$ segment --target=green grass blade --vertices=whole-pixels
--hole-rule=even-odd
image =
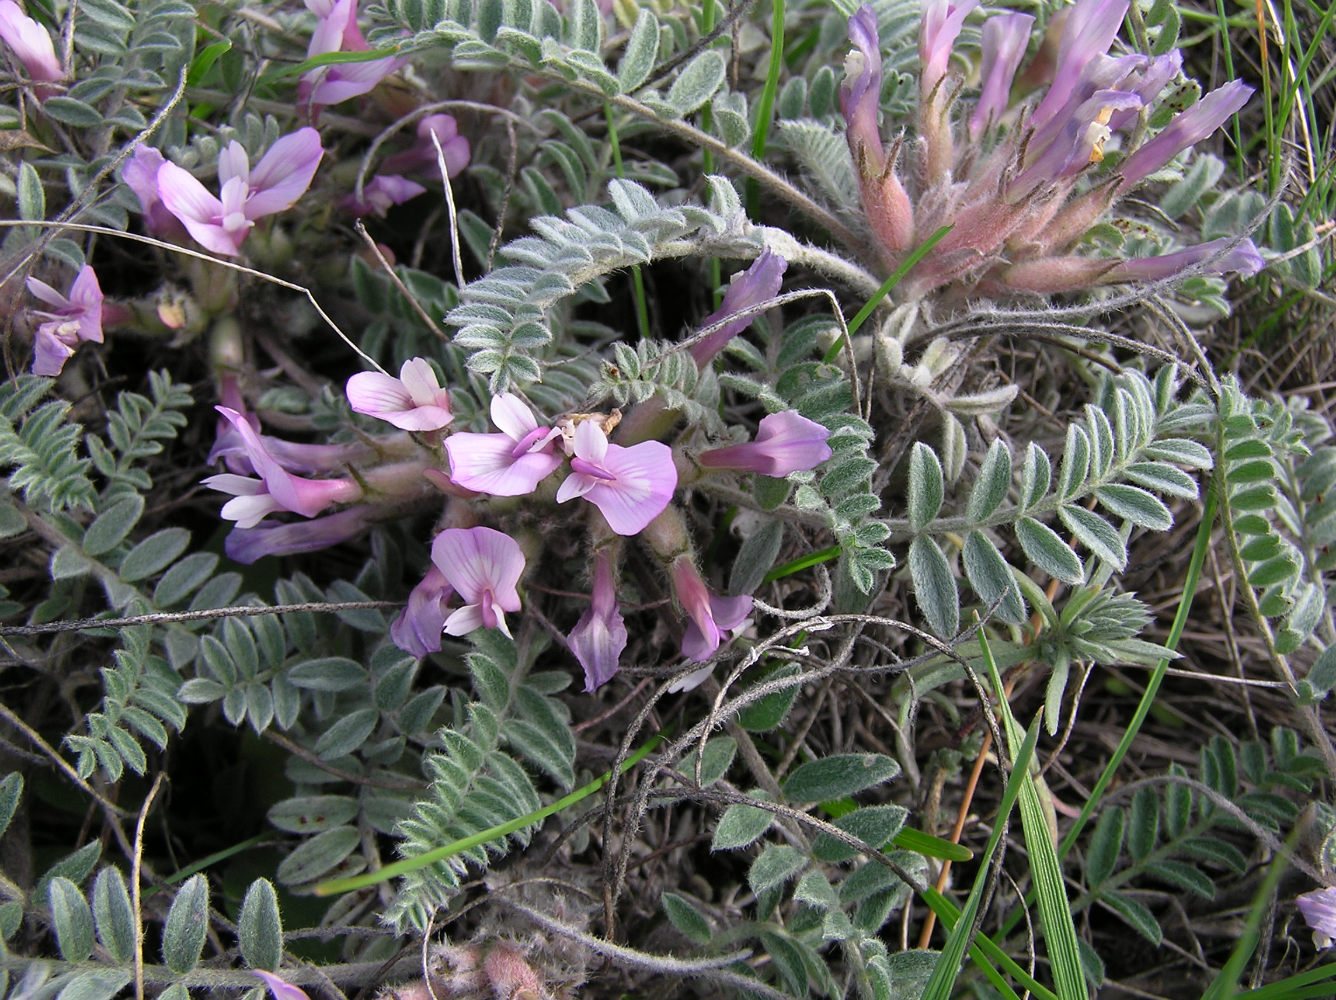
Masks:
[[[851,337],[860,327],[889,293],[904,277],[954,226],[947,225],[939,228],[922,244],[918,247],[898,266],[848,324],[848,332]],[[832,363],[843,348],[844,339],[842,335],[831,346],[822,360],[826,363]]]
[[[772,0],[772,19],[770,59],[767,74],[756,115],[752,146],[752,157],[758,163],[762,161],[765,153],[781,71],[784,63],[785,21],[785,0]],[[747,180],[748,216],[754,220],[759,217],[759,184],[753,177]]]
[[[1336,963],[1329,963],[1288,977],[1284,979],[1237,995],[1238,1000],[1297,1000],[1301,997],[1318,996],[1331,996],[1334,992],[1331,984],[1320,986],[1314,985],[1336,977]]]
[[[1004,951],[986,934],[978,932],[971,943],[969,953],[972,961],[994,985],[998,986],[998,979],[994,976],[1004,972],[1037,1000],[1059,1000],[1054,992],[1038,981]],[[951,900],[929,887],[921,897],[949,933],[954,928],[961,915],[961,911]]]
[[[1129,724],[1113,754],[1094,786],[1076,821],[1061,841],[1058,851],[1059,857],[1065,857],[1102,801],[1102,797],[1130,749],[1151,709],[1169,665],[1169,659],[1160,659],[1148,679],[1145,691]],[[1216,510],[1216,492],[1213,486],[1206,491],[1206,501],[1185,580],[1181,592],[1182,596],[1165,645],[1168,649],[1175,649],[1186,626],[1210,542]]]
[[[770,571],[763,577],[763,583],[769,583],[801,571],[812,566],[831,560],[839,556],[841,549],[838,545],[826,548],[800,557]]]
[[[173,873],[164,880],[169,885],[181,882],[199,872],[203,871],[224,860],[274,838],[275,832],[263,832],[207,856]]]
[[[1228,959],[1203,996],[1203,1000],[1231,1000],[1239,995],[1238,982],[1260,941],[1260,926],[1268,910],[1280,879],[1288,867],[1288,860],[1299,837],[1300,828],[1296,826],[1287,839],[1284,849],[1275,855],[1268,867],[1267,873],[1255,895],[1243,929]]]
[[[991,835],[984,850],[972,888],[959,918],[950,932],[922,996],[922,1000],[950,1000],[985,891],[992,859],[1000,843],[1006,820],[1028,780],[1028,765],[1038,738],[1041,717],[1037,716],[1016,754],[1017,760],[1006,786]],[[996,980],[990,973],[991,965],[984,965],[984,972],[995,985],[999,984],[1000,976]]]
[[[1016,771],[1024,773],[1019,802],[1023,833],[1034,879],[1041,926],[1047,947],[1055,987],[1060,1000],[1087,1000],[1089,993],[1085,981],[1075,929],[1057,852],[1050,837],[1037,786],[1028,766],[1012,764]],[[985,634],[981,629],[979,638],[984,661],[998,701],[998,710],[1009,747],[1017,761],[1028,735],[1023,736],[1006,699],[1001,678]]]

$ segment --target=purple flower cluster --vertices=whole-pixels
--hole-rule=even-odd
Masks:
[[[156,237],[179,242],[188,236],[210,252],[229,257],[241,256],[244,241],[260,219],[289,210],[310,188],[325,152],[318,130],[307,126],[277,139],[253,166],[241,143],[229,141],[218,156],[216,193],[191,172],[165,158],[157,148],[139,145],[121,170],[121,179],[139,201],[144,229]],[[426,187],[403,173],[439,176],[437,146],[448,176],[454,177],[468,165],[472,149],[452,116],[438,113],[420,117],[412,145],[388,156],[369,183],[341,199],[342,208],[357,215],[384,215],[390,208],[426,192]],[[65,296],[35,278],[28,279],[31,293],[49,308],[36,308],[33,372],[43,375],[58,375],[79,341],[102,342],[102,328],[109,315],[117,318],[130,313],[120,306],[103,305],[96,274],[86,266]],[[11,0],[0,0],[0,39],[24,66],[40,100],[56,91],[46,85],[66,78],[49,33]],[[319,108],[365,94],[401,65],[394,57],[320,67],[303,75],[297,89],[315,119]],[[370,50],[356,22],[356,0],[306,0],[317,19],[307,56]]]
[[[1018,13],[996,15],[983,22],[979,96],[965,122],[954,120],[960,84],[949,68],[954,42],[979,0],[925,0],[919,49],[921,68],[916,140],[896,138],[887,149],[880,132],[881,55],[875,13],[865,5],[849,21],[850,52],[840,99],[866,217],[887,266],[894,267],[943,225],[953,228],[910,273],[900,290],[913,299],[950,288],[961,294],[1057,293],[1104,284],[1171,277],[1190,267],[1207,267],[1214,273],[1256,273],[1264,263],[1251,242],[1212,244],[1161,257],[1121,261],[1073,254],[1074,245],[1120,197],[1187,148],[1209,136],[1246,103],[1252,89],[1236,80],[1210,93],[1137,148],[1126,151],[1112,171],[1097,172],[1109,144],[1128,140],[1141,114],[1180,71],[1182,59],[1178,50],[1161,56],[1108,55],[1130,0],[1080,0],[1051,21],[1050,42],[1024,73],[1020,72],[1035,19]],[[1014,102],[1011,95],[1037,78],[1047,86]]]
[[[417,657],[441,649],[442,637],[493,628],[511,634],[506,615],[521,611],[520,582],[541,553],[537,539],[523,543],[501,529],[512,505],[485,498],[526,498],[523,506],[548,505],[555,511],[581,498],[589,504],[579,521],[588,535],[592,590],[587,608],[569,633],[568,646],[585,671],[587,689],[592,691],[615,675],[629,638],[618,595],[620,563],[629,539],[636,538],[657,558],[683,616],[682,655],[689,661],[705,662],[749,618],[753,598],[712,594],[695,562],[684,513],[673,504],[679,489],[715,475],[748,474],[776,477],[814,468],[831,456],[827,429],[791,410],[763,416],[752,440],[713,446],[690,428],[668,444],[646,428],[659,420],[622,420],[620,411],[541,416],[520,396],[507,392],[491,398],[491,431],[457,430],[450,395],[427,360],[413,357],[402,365],[399,376],[364,371],[349,378],[345,391],[351,410],[392,424],[398,433],[339,445],[300,445],[265,436],[231,384],[230,405],[217,408],[223,419],[213,457],[225,460],[228,470],[203,481],[229,496],[221,515],[236,524],[225,545],[232,558],[249,563],[263,555],[310,551],[354,537],[375,521],[393,517],[409,501],[437,489],[448,495],[443,527],[431,545],[431,566],[391,628],[392,641]],[[731,316],[774,297],[785,262],[766,254],[734,281],[722,312],[709,319],[735,337],[751,320]],[[727,341],[710,336],[698,362],[707,365]],[[287,513],[305,520],[271,522],[270,517]],[[700,681],[703,673],[682,680],[682,689]]]

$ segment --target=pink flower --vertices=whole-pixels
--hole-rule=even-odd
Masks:
[[[621,535],[636,535],[667,506],[677,485],[677,476],[670,448],[659,441],[647,441],[628,447],[611,444],[600,426],[592,419],[577,424],[574,435],[571,473],[559,487],[556,498],[560,504],[581,495],[597,506],[614,532]]]
[[[1052,45],[1045,45],[1023,73],[1024,89],[1048,80],[1034,95],[1011,101],[1033,22],[1027,15],[1003,15],[986,20],[982,34],[979,96],[968,122],[956,122],[951,108],[961,82],[947,80],[954,41],[976,0],[925,0],[920,35],[921,74],[917,137],[884,153],[876,127],[880,56],[875,15],[867,6],[849,21],[850,52],[840,96],[867,224],[887,268],[896,268],[926,235],[947,226],[949,230],[897,285],[897,294],[910,301],[936,294],[957,304],[977,295],[998,299],[1017,293],[1074,291],[1117,280],[1133,280],[1139,264],[1124,269],[1118,260],[1079,256],[1080,240],[1121,195],[1188,146],[1206,137],[1247,100],[1248,88],[1236,81],[1209,95],[1140,147],[1129,151],[1116,171],[1099,168],[1107,141],[1136,134],[1134,127],[1183,64],[1178,51],[1154,57],[1107,55],[1131,0],[1078,0],[1051,21]]]
[[[35,375],[53,376],[58,375],[80,341],[103,342],[102,320],[103,314],[103,297],[96,274],[91,266],[84,265],[71,285],[68,295],[63,295],[46,283],[29,276],[26,286],[34,296],[54,309],[50,310],[35,310],[36,315],[47,320],[39,325],[35,333],[33,371]]]
[[[261,978],[267,985],[275,1000],[310,1000],[309,996],[301,989],[288,983],[277,975],[263,970],[252,970],[254,974]]]
[[[913,213],[908,194],[896,173],[894,156],[888,160],[880,133],[879,118],[882,66],[876,15],[870,6],[863,5],[848,21],[848,34],[855,47],[845,60],[846,77],[839,89],[840,106],[846,122],[846,137],[859,181],[861,200],[872,231],[883,245],[901,251],[911,249],[914,234]]]
[[[246,453],[260,480],[227,473],[213,476],[202,481],[204,485],[234,496],[222,508],[221,517],[236,521],[239,528],[254,528],[267,514],[279,511],[290,511],[308,518],[313,517],[332,504],[352,502],[361,497],[361,487],[351,479],[311,480],[290,474],[264,445],[256,431],[241,413],[221,405],[217,408],[241,436]]]
[[[778,294],[787,265],[786,259],[766,248],[745,271],[735,274],[718,310],[706,318],[701,325],[707,327],[726,319],[733,314],[755,307]],[[723,349],[732,338],[746,329],[754,322],[756,315],[752,314],[728,323],[690,347],[689,351],[698,366],[703,368]]]
[[[210,251],[229,256],[239,255],[242,242],[258,218],[289,209],[309,187],[324,152],[316,129],[308,127],[278,139],[251,171],[245,149],[234,140],[219,155],[218,170],[221,198],[213,196],[191,173],[168,161],[159,165],[156,175],[159,196],[167,209],[183,223],[193,238]]]
[[[628,634],[616,597],[612,549],[606,546],[597,551],[594,557],[593,578],[593,591],[589,607],[568,636],[568,646],[584,669],[587,692],[592,692],[613,677],[618,672],[620,656],[627,644]]]
[[[367,93],[402,64],[400,59],[388,57],[361,62],[341,63],[314,69],[303,75],[299,84],[299,99],[314,106],[328,106]],[[371,51],[356,22],[356,0],[307,0],[307,5],[320,19],[308,47],[307,58],[332,52],[360,52]]]
[[[445,605],[454,590],[439,568],[433,565],[427,572],[424,578],[410,593],[405,610],[397,617],[390,630],[391,638],[399,648],[419,658],[441,650],[442,644],[441,638],[446,618]]]
[[[432,561],[466,604],[444,620],[444,632],[453,635],[464,635],[479,628],[499,628],[507,637],[511,634],[504,617],[505,611],[518,612],[521,606],[516,586],[525,568],[525,559],[517,543],[509,536],[490,528],[475,527],[467,529],[447,529],[438,535],[432,544]]]
[[[436,147],[431,138],[433,132],[440,144],[447,166],[447,176],[452,178],[458,175],[469,163],[471,151],[468,139],[459,134],[456,120],[450,114],[433,114],[419,120],[416,127],[416,142],[411,148],[388,157],[382,164],[382,170],[393,173],[403,171],[424,170],[434,175],[438,172]]]
[[[340,207],[358,217],[370,215],[385,217],[391,207],[405,202],[425,193],[427,188],[401,175],[379,174],[364,186],[360,199],[355,191],[340,201]]]
[[[795,411],[789,410],[765,416],[759,423],[757,434],[752,442],[724,447],[706,452],[700,456],[700,464],[713,468],[751,472],[772,477],[783,477],[794,471],[813,469],[832,455],[831,448],[825,443],[830,433],[827,428],[802,416]]]
[[[452,434],[445,442],[453,483],[465,489],[497,496],[522,496],[530,493],[562,463],[562,457],[556,453],[554,439],[560,434],[556,429],[539,425],[531,410],[515,394],[503,393],[492,399],[490,410],[493,422],[502,433],[489,434],[466,432]]]
[[[13,0],[0,0],[0,36],[21,62],[32,80],[41,83],[55,82],[65,78],[64,70],[56,54],[51,36],[36,20],[25,15]],[[51,88],[37,87],[38,93],[43,99],[51,93]]]
[[[403,362],[399,379],[376,371],[354,374],[347,382],[346,391],[351,407],[354,411],[382,419],[403,430],[416,431],[430,431],[442,429],[453,421],[448,391],[441,387],[434,371],[425,359],[416,358]]]
[[[121,169],[121,180],[129,187],[139,200],[145,228],[150,234],[163,237],[183,234],[182,224],[163,202],[160,195],[157,176],[159,168],[167,162],[158,149],[142,145],[135,149],[134,154]]]
[[[682,653],[688,660],[703,662],[715,653],[727,633],[741,626],[751,612],[753,601],[750,596],[724,597],[713,594],[709,591],[689,555],[682,555],[675,559],[670,568],[670,579],[678,602],[690,619],[682,641]]]
[[[366,458],[374,451],[374,447],[361,441],[338,444],[316,444],[292,442],[267,435],[259,435],[259,440],[267,453],[287,471],[302,475],[329,473]],[[209,465],[221,457],[230,471],[245,475],[255,471],[250,461],[247,445],[230,420],[223,418],[218,421],[219,425],[215,443],[206,461]],[[242,414],[254,429],[259,427],[258,418],[254,414]]]

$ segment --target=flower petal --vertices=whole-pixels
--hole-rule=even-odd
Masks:
[[[223,203],[213,195],[189,172],[171,162],[164,162],[157,173],[159,195],[163,204],[186,228],[193,239],[212,252],[228,256],[240,254],[240,241],[222,227]]]
[[[507,435],[516,443],[539,426],[536,418],[528,406],[518,397],[510,393],[502,393],[494,397],[490,405],[490,413],[493,424],[503,433]]]
[[[388,420],[387,414],[397,414],[410,411],[414,405],[410,394],[401,380],[380,372],[368,371],[355,374],[348,379],[345,390],[351,408],[356,412]]]
[[[562,462],[561,457],[551,452],[534,452],[515,458],[512,453],[517,442],[508,435],[461,432],[450,435],[445,442],[452,482],[465,489],[497,496],[523,496],[532,493],[540,482],[553,472]]]
[[[463,599],[471,604],[478,602],[485,592],[490,591],[498,605],[505,610],[517,611],[521,608],[516,586],[525,566],[525,559],[516,542],[509,536],[490,528],[475,527],[467,529],[447,529],[438,534],[432,545],[432,560]]]
[[[602,466],[616,477],[612,482],[597,481],[584,495],[596,505],[615,533],[623,535],[634,535],[643,530],[670,503],[677,484],[677,476],[670,447],[660,442],[648,441],[629,447],[609,444]]]
[[[254,974],[265,981],[275,1000],[310,1000],[307,994],[301,989],[288,983],[275,974],[261,970],[251,970]]]
[[[34,357],[31,371],[34,375],[55,377],[60,374],[66,361],[74,354],[74,347],[63,339],[58,332],[63,324],[56,322],[39,324],[34,336]]]
[[[269,148],[251,173],[249,182],[250,194],[245,207],[246,216],[252,220],[287,209],[293,205],[309,187],[323,155],[319,133],[313,128],[307,127],[280,138]]]

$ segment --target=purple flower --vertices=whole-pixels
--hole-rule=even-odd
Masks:
[[[584,669],[587,692],[592,692],[612,678],[618,672],[620,655],[627,645],[628,634],[616,597],[612,547],[606,546],[595,552],[593,572],[593,590],[589,607],[568,636],[568,646]]]
[[[489,434],[465,432],[452,434],[445,442],[453,483],[465,489],[497,496],[520,496],[529,494],[562,463],[562,457],[555,452],[556,429],[539,425],[531,410],[515,394],[503,393],[492,399],[490,410],[492,420],[502,433]]]
[[[715,653],[727,633],[741,626],[751,611],[753,603],[751,596],[723,597],[710,593],[689,555],[681,555],[674,560],[670,568],[670,578],[677,601],[690,619],[682,641],[682,653],[688,660],[703,662]]]
[[[499,628],[507,637],[511,634],[504,617],[504,611],[518,612],[521,606],[516,586],[525,568],[525,559],[517,543],[509,536],[490,528],[475,527],[467,529],[447,529],[438,535],[432,544],[432,561],[466,603],[444,620],[444,633],[460,636],[481,628]]]
[[[928,0],[924,5],[919,39],[921,100],[926,102],[939,86],[946,73],[954,43],[962,28],[967,15],[979,4],[980,0],[962,0],[954,3],[949,0]]]
[[[885,154],[879,126],[879,105],[882,76],[882,66],[876,16],[871,6],[864,5],[849,19],[848,34],[855,47],[845,59],[845,79],[839,89],[840,108],[846,122],[846,137],[854,156],[855,164],[873,175],[881,175],[885,166]]]
[[[416,141],[411,148],[388,157],[382,164],[382,170],[393,173],[409,170],[421,170],[436,171],[437,161],[436,147],[431,138],[434,132],[446,162],[447,176],[452,178],[458,175],[469,163],[471,151],[468,139],[459,134],[456,120],[450,114],[433,114],[419,120],[416,127]]]
[[[303,75],[299,84],[299,99],[314,106],[332,105],[369,92],[385,77],[394,72],[402,63],[399,59],[387,57],[361,62],[341,63],[317,68]],[[356,22],[356,0],[307,0],[307,7],[320,18],[308,47],[307,58],[332,52],[358,52],[371,50]]]
[[[908,194],[896,173],[894,156],[888,160],[880,135],[877,121],[882,77],[877,20],[871,7],[863,6],[850,18],[848,31],[855,48],[847,57],[845,64],[846,78],[840,89],[841,108],[846,121],[846,137],[858,176],[861,200],[873,232],[883,245],[898,252],[912,247],[914,230],[913,211]]]
[[[1087,68],[1097,57],[1106,54],[1115,37],[1129,6],[1129,0],[1080,0],[1070,8],[1059,43],[1056,72],[1048,90],[1033,114],[1030,124],[1039,130],[1058,117],[1064,109],[1084,99],[1076,93],[1078,84]]]
[[[1235,79],[1206,95],[1192,107],[1176,116],[1159,134],[1136,149],[1118,168],[1123,179],[1119,190],[1125,190],[1162,167],[1183,150],[1207,137],[1244,106],[1254,89]]]
[[[1104,277],[1105,282],[1149,282],[1167,279],[1205,262],[1208,266],[1204,273],[1219,274],[1236,273],[1246,277],[1258,273],[1266,263],[1250,239],[1221,238],[1172,253],[1157,256],[1124,260],[1112,268]]]
[[[139,200],[145,228],[149,233],[159,236],[172,236],[182,232],[181,223],[164,204],[160,195],[157,175],[160,167],[167,162],[158,149],[141,144],[122,168],[121,180],[129,187]]]
[[[351,407],[354,411],[382,419],[403,430],[416,431],[431,431],[443,428],[453,421],[448,391],[441,387],[434,371],[425,359],[416,358],[403,362],[399,379],[376,371],[354,374],[347,382],[346,391]]]
[[[1017,70],[1026,52],[1035,18],[1029,14],[1012,13],[987,19],[983,26],[981,42],[982,63],[981,68],[982,89],[969,123],[971,137],[977,141],[985,129],[1003,117],[1010,103],[1010,94]]]
[[[301,989],[288,983],[280,977],[272,973],[262,970],[252,970],[253,974],[261,978],[267,985],[275,1000],[310,1000],[309,996]]]
[[[222,507],[222,518],[236,521],[239,528],[254,528],[267,514],[278,511],[290,511],[308,518],[313,517],[332,504],[356,501],[361,495],[361,488],[355,481],[347,479],[309,480],[290,474],[264,445],[256,431],[242,414],[221,405],[217,408],[241,436],[247,456],[260,479],[256,480],[233,474],[220,474],[205,479],[202,484],[234,496]]]
[[[329,473],[368,456],[375,448],[361,441],[341,444],[313,444],[292,442],[267,435],[259,435],[259,440],[267,453],[287,471],[301,475]],[[211,464],[220,458],[224,460],[229,470],[244,475],[254,472],[246,442],[228,419],[218,420],[219,425],[215,443],[206,461]],[[258,428],[258,418],[253,414],[242,414],[252,428]]]
[[[224,548],[229,559],[249,566],[263,557],[295,554],[316,551],[350,540],[360,535],[372,522],[373,507],[358,505],[329,515],[308,520],[252,527],[236,527],[226,536]]]
[[[340,207],[358,217],[370,215],[385,217],[391,207],[403,203],[424,193],[427,189],[420,184],[400,175],[379,174],[364,186],[360,198],[355,191],[340,201]]]
[[[428,653],[440,651],[442,646],[442,634],[446,618],[445,605],[453,592],[451,585],[439,568],[433,565],[427,572],[424,578],[410,593],[406,607],[391,626],[390,637],[399,648],[419,658],[425,657]]]
[[[766,248],[745,272],[735,274],[718,310],[706,318],[701,325],[707,327],[727,319],[734,314],[757,306],[778,294],[787,265],[786,259]],[[699,367],[705,367],[727,344],[732,338],[750,326],[756,317],[754,313],[729,322],[690,347],[690,354]]]
[[[1330,947],[1336,937],[1336,888],[1327,887],[1308,892],[1297,897],[1295,901],[1306,922],[1314,932],[1314,936],[1319,942],[1319,947]]]
[[[21,62],[32,80],[41,83],[55,82],[64,78],[64,70],[56,54],[51,36],[36,20],[25,15],[13,0],[0,0],[0,36]],[[51,93],[51,88],[38,87],[38,95],[43,98]]]
[[[1336,888],[1327,887],[1305,893],[1296,898],[1296,903],[1309,927],[1314,931],[1316,937],[1322,939],[1321,947],[1329,947],[1336,936]]]
[[[757,434],[752,442],[724,447],[705,452],[698,458],[702,465],[712,468],[751,472],[772,477],[783,477],[794,471],[813,469],[831,456],[832,450],[826,443],[829,433],[828,429],[792,410],[767,415],[759,422]]]
[[[1092,163],[1102,161],[1104,144],[1113,133],[1108,123],[1116,112],[1134,111],[1142,106],[1142,100],[1135,93],[1112,90],[1103,90],[1097,92],[1062,119],[1045,142],[1036,141],[1036,153],[1027,159],[1027,166],[1012,183],[1017,188],[1025,190],[1071,177]]]
[[[1182,67],[1182,54],[1177,48],[1163,55],[1149,57],[1135,54],[1121,57],[1102,57],[1100,61],[1118,65],[1107,83],[1102,80],[1097,70],[1091,75],[1099,88],[1112,87],[1133,92],[1141,99],[1143,106],[1148,106],[1157,98],[1167,84],[1177,76]],[[1126,127],[1134,122],[1137,114],[1133,111],[1115,112],[1109,123],[1110,128],[1116,131]]]
[[[597,506],[614,532],[621,535],[636,535],[667,506],[677,486],[677,476],[670,447],[658,441],[647,441],[628,447],[612,444],[600,426],[593,419],[578,423],[574,433],[571,473],[562,483],[555,497],[560,504],[581,495]]]
[[[193,238],[212,252],[234,257],[257,218],[289,209],[308,188],[324,152],[317,131],[308,127],[278,139],[251,171],[244,148],[233,140],[219,155],[218,170],[221,198],[213,196],[191,173],[170,162],[161,163],[156,174],[159,195],[165,207],[183,223]]]
[[[52,376],[58,375],[80,341],[103,342],[102,320],[103,314],[103,296],[93,267],[85,265],[71,284],[68,295],[63,295],[46,283],[29,276],[26,286],[34,296],[53,309],[33,311],[47,321],[38,325],[35,335],[32,373],[37,375]]]

